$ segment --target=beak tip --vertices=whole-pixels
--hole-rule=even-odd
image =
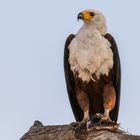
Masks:
[[[83,17],[82,13],[79,13],[77,17],[78,22],[80,19],[83,19]]]

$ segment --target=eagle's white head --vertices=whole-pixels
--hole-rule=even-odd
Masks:
[[[107,32],[106,20],[104,15],[99,11],[95,10],[84,10],[84,11],[79,13],[77,18],[79,19],[77,20],[82,19],[84,22],[84,24],[88,24],[92,25],[98,29],[102,35],[105,35]]]

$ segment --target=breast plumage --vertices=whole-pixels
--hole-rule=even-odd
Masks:
[[[96,79],[100,79],[100,75],[104,75],[108,76],[110,70],[113,66],[113,53],[110,47],[111,45],[108,40],[103,37],[97,29],[89,29],[82,27],[70,44],[69,46],[70,56],[69,54],[69,59],[70,67],[73,73],[84,82],[89,82],[90,80],[94,80],[92,76],[93,75],[97,76],[96,77]]]

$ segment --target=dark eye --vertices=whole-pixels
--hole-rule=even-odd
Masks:
[[[90,15],[93,16],[96,14],[94,12],[90,12]]]

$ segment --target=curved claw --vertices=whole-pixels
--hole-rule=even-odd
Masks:
[[[93,127],[91,121],[89,120],[84,120],[86,119],[82,120],[81,122],[78,122],[78,126],[77,124],[76,129],[80,129],[78,130],[82,129],[80,130],[85,129],[87,131],[93,130],[92,129]]]

